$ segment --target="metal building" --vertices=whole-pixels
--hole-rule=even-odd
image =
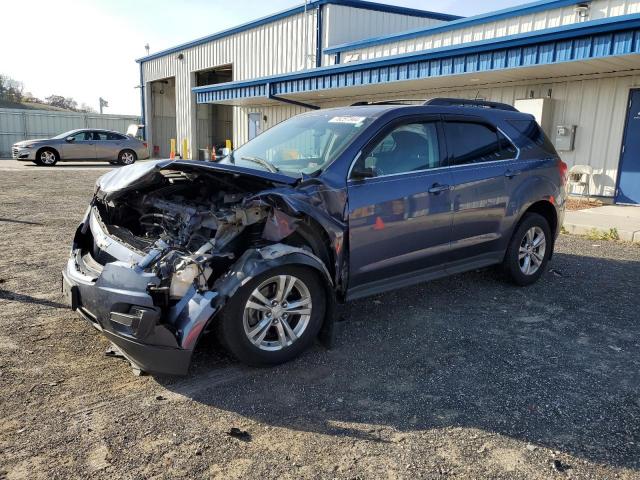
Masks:
[[[168,138],[187,139],[193,159],[197,150],[231,137],[236,146],[273,125],[312,106],[321,108],[349,104],[356,101],[447,96],[504,101],[536,116],[568,165],[588,165],[594,170],[589,179],[591,193],[623,203],[640,203],[640,8],[640,0],[544,0],[496,12],[466,18],[354,0],[315,0],[305,5],[139,59],[147,130],[151,144],[159,146],[161,156],[167,155]]]

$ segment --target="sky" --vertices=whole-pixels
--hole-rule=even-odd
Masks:
[[[41,98],[54,94],[72,97],[80,104],[84,103],[98,110],[99,96],[110,102],[104,113],[121,114],[140,114],[139,79],[139,66],[134,60],[145,55],[144,44],[149,43],[152,53],[256,19],[303,3],[302,0],[153,0],[5,0],[1,6],[3,19],[15,19],[2,22],[0,29],[0,72],[24,83],[24,91]],[[528,2],[526,0],[493,0],[489,2],[474,0],[388,0],[383,3],[466,16],[493,11]]]

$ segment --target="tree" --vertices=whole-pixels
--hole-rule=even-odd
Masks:
[[[21,103],[23,96],[23,84],[6,75],[0,74],[0,100],[3,100],[16,103]]]
[[[36,97],[30,92],[23,93],[24,88],[23,83],[15,80],[7,75],[0,74],[0,101],[15,103],[36,103],[48,105],[68,110],[90,113],[96,113],[95,109],[83,103],[79,108],[77,101],[70,97],[65,97],[61,95],[51,95],[42,100]]]
[[[35,96],[30,92],[25,92],[23,96],[23,102],[27,103],[44,104],[45,102],[39,98]]]
[[[45,101],[48,105],[69,110],[75,111],[78,109],[77,102],[73,98],[69,98],[59,95],[54,95],[49,96],[45,98]]]

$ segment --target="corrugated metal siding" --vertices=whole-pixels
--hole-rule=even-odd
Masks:
[[[323,14],[323,49],[338,45],[377,36],[386,35],[418,28],[433,26],[444,23],[445,21],[419,17],[411,17],[406,15],[355,8],[332,4],[327,4]],[[334,63],[334,55],[324,55],[323,65],[330,65]]]
[[[367,96],[372,102],[399,97],[421,99],[443,96],[472,99],[477,98],[505,103],[513,105],[517,99],[546,97],[551,89],[553,116],[552,125],[577,125],[575,150],[571,152],[561,152],[561,158],[571,166],[578,163],[594,167],[594,176],[591,190],[593,194],[608,197],[614,197],[629,90],[640,87],[640,75],[597,78],[572,79],[563,81],[523,82],[509,86],[496,85],[462,89],[432,89],[408,93],[400,89],[397,93]],[[276,106],[272,107],[240,107],[235,109],[235,145],[239,146],[247,140],[248,112],[260,112],[268,117],[265,129],[307,110],[294,106]],[[328,108],[348,105],[362,98],[353,97],[318,104],[323,108]],[[553,141],[553,132],[548,132]]]
[[[38,110],[16,109],[8,109],[0,108],[0,157],[11,157],[11,146],[15,143],[23,140],[41,138],[48,138],[76,128],[102,128],[125,133],[130,124],[140,122],[140,118],[135,116],[102,115]]]
[[[268,119],[264,123],[263,119],[262,128],[264,131],[285,120],[308,110],[302,107],[290,105],[283,105],[281,106],[245,107],[238,107],[234,108],[234,148],[246,143],[248,139],[248,117],[249,113],[259,112]]]
[[[575,150],[570,152],[559,152],[562,158],[570,167],[576,164],[589,165],[595,170],[591,191],[595,195],[614,197],[625,120],[627,112],[629,89],[640,87],[640,75],[630,75],[601,78],[574,79],[565,81],[524,82],[511,86],[488,86],[480,88],[427,90],[413,92],[370,96],[372,101],[391,99],[399,97],[421,99],[443,96],[470,99],[477,98],[505,103],[513,105],[517,99],[546,97],[551,89],[553,116],[552,125],[577,125]],[[323,108],[347,105],[359,99],[356,97],[322,104]],[[548,132],[553,142],[555,132]]]
[[[142,63],[145,85],[154,80],[175,77],[176,85],[176,129],[178,140],[188,139],[190,149],[196,140],[195,103],[190,89],[195,86],[195,72],[221,65],[233,64],[233,80],[240,80],[297,71],[310,67],[313,61],[311,55],[315,53],[315,27],[316,9],[310,9],[306,15],[302,13],[208,43],[183,50],[184,59],[178,60],[177,53]],[[153,131],[154,126],[150,124],[148,128]],[[152,118],[147,111],[147,120]],[[305,23],[307,28],[305,41]]]
[[[285,18],[204,44],[188,48],[181,52],[185,58],[177,60],[178,53],[174,53],[142,63],[145,86],[155,80],[175,77],[176,87],[176,132],[178,140],[188,138],[190,149],[197,140],[195,105],[190,89],[195,86],[193,72],[227,64],[233,64],[233,80],[237,81],[304,70],[315,66],[317,8],[310,8],[306,14],[302,13]],[[328,4],[323,7],[323,46],[361,39],[374,35],[391,33],[413,28],[439,24],[443,21]],[[152,138],[154,128],[149,108],[150,99],[147,91],[146,105],[147,109],[146,115],[148,131]],[[235,133],[234,138],[244,139],[247,135]],[[243,122],[238,128],[247,129]],[[334,58],[326,55],[325,61]]]
[[[533,14],[515,17],[499,21],[490,22],[459,29],[397,41],[391,40],[387,43],[345,51],[341,53],[341,63],[346,63],[352,61],[371,59],[462,44],[472,42],[492,39],[512,35],[579,23],[579,19],[572,5],[564,8],[551,9]],[[640,12],[640,0],[593,0],[591,4],[591,8],[589,20],[593,20],[636,13]]]
[[[273,79],[250,82],[253,86],[229,84],[201,88],[197,92],[198,103],[222,101],[251,96],[251,88],[260,96],[266,96],[267,84],[272,94],[279,95],[394,83],[398,82],[439,78],[468,73],[501,71],[523,67],[538,66],[593,59],[603,59],[640,52],[640,35],[638,14],[619,21],[606,19],[568,27],[562,32],[532,33],[524,34],[527,38],[497,40],[473,49],[462,46],[458,46],[431,52],[422,52],[411,55],[375,60],[362,64],[332,66]],[[617,67],[612,64],[605,67],[604,72],[610,72]]]

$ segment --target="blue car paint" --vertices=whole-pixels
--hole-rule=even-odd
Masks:
[[[468,107],[395,106],[367,106],[336,109],[336,115],[372,115],[378,117],[319,177],[334,188],[342,187],[347,189],[343,220],[348,226],[348,286],[344,294],[348,300],[415,283],[501,262],[515,227],[527,209],[537,202],[554,204],[558,226],[563,221],[565,193],[557,154],[551,156],[535,145],[508,123],[508,119],[533,120],[532,116],[516,112]],[[503,160],[487,164],[467,165],[403,175],[394,178],[382,177],[356,181],[346,180],[353,161],[369,142],[389,124],[402,119],[435,115],[446,118],[454,116],[485,122],[497,127],[520,149],[517,160]],[[452,185],[453,189],[436,196],[425,195],[428,188],[436,183]],[[393,203],[403,206],[400,214],[391,214]],[[513,169],[518,175],[510,178],[505,175]]]
[[[175,335],[161,321],[151,324],[142,337],[135,331],[122,331],[109,317],[133,298],[143,298],[152,315],[155,310],[145,278],[131,278],[132,289],[119,284],[118,275],[105,275],[103,279],[84,282],[75,270],[80,250],[75,240],[71,258],[63,275],[66,289],[76,289],[94,311],[77,309],[116,344],[133,363],[148,371],[171,373],[186,373],[192,353],[201,333],[223,307],[227,298],[258,269],[301,262],[319,271],[325,277],[330,304],[337,300],[349,300],[501,262],[515,228],[526,211],[533,205],[541,202],[554,208],[557,234],[563,218],[565,194],[561,160],[555,152],[545,151],[519,132],[508,120],[533,120],[531,116],[516,112],[468,107],[378,105],[332,109],[336,116],[367,116],[374,120],[359,133],[336,159],[318,174],[297,178],[256,168],[247,168],[225,163],[182,161],[161,161],[125,167],[100,179],[97,184],[96,199],[112,200],[123,192],[146,187],[161,170],[205,171],[228,178],[249,177],[264,183],[264,188],[245,200],[246,205],[268,205],[294,219],[293,229],[302,232],[302,224],[306,224],[319,243],[327,245],[326,253],[294,251],[265,262],[259,255],[260,249],[251,249],[243,256],[254,260],[235,264],[234,274],[225,276],[218,289],[215,285],[210,298],[194,291],[170,313],[181,321]],[[443,166],[429,170],[362,179],[349,179],[353,162],[392,125],[421,119],[439,122],[454,115],[495,125],[519,150],[517,159],[451,167],[450,145],[456,139],[446,138],[443,127],[438,127]],[[86,219],[76,235],[78,242],[86,229]],[[116,262],[107,272],[127,266],[122,262]],[[450,187],[436,192],[428,191],[435,185]],[[119,244],[108,241],[104,248],[119,248]],[[333,308],[329,308],[325,322],[331,323]],[[114,298],[107,292],[118,292]]]

